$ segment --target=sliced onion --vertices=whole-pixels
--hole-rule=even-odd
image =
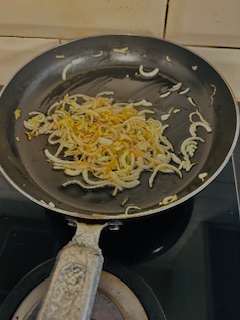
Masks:
[[[113,141],[112,140],[108,138],[100,137],[99,139],[99,143],[103,145],[109,146],[112,145]]]
[[[160,94],[160,98],[164,98],[169,96],[171,93],[171,91],[167,91],[167,92]]]
[[[67,64],[64,68],[62,72],[62,78],[65,82],[66,78],[67,72],[72,66],[73,65],[72,62],[68,64]]]
[[[66,165],[69,164],[75,164],[75,162],[73,161],[63,160],[57,157],[56,157],[49,152],[48,149],[45,149],[44,152],[45,156],[51,161],[54,163]]]
[[[141,100],[137,102],[134,102],[133,105],[136,106],[143,106],[147,107],[152,106],[152,103],[144,99]]]
[[[212,132],[212,129],[208,123],[200,121],[196,122],[195,122],[190,125],[189,131],[191,135],[191,136],[195,137],[197,136],[196,131],[197,131],[197,127],[201,126],[202,127],[209,133]]]
[[[171,153],[171,157],[172,159],[175,163],[180,165],[181,164],[181,160],[178,156],[173,153]]]
[[[168,120],[171,115],[172,114],[169,113],[161,115],[161,120],[164,121]]]
[[[190,90],[189,86],[188,88],[185,89],[177,93],[180,95],[183,95],[189,92]]]
[[[169,90],[172,91],[178,91],[180,88],[181,90],[182,84],[183,86],[182,82],[180,82],[172,86]]]
[[[199,141],[203,143],[204,141],[201,137],[197,137],[198,136],[194,137],[190,137],[184,140],[180,147],[180,148],[182,155],[188,157],[188,155],[186,151],[186,147],[190,144],[195,143],[193,142]]]
[[[72,179],[74,180],[69,180],[63,183],[62,186],[65,187],[69,186],[70,185],[78,185],[85,189],[95,189],[104,187],[109,186],[115,186],[115,184],[114,183],[110,181],[102,182],[101,184],[95,185],[89,185],[89,184],[87,185],[76,179]],[[122,190],[121,186],[120,188],[119,186],[119,190]]]
[[[217,89],[215,85],[213,84],[211,84],[212,89],[213,87],[213,92],[210,97],[210,106],[212,106],[213,102],[213,97],[215,96]]]
[[[156,76],[159,71],[159,68],[155,68],[155,69],[149,72],[144,71],[143,66],[144,65],[140,65],[139,69],[139,73],[143,76],[149,78]]]
[[[138,112],[140,113],[137,114],[142,115],[147,113],[150,114],[154,114],[155,112],[151,110],[145,109]]]
[[[65,174],[71,176],[76,176],[80,174],[81,172],[81,170],[75,169],[68,169],[68,168],[64,170]]]
[[[106,95],[114,95],[114,92],[112,91],[103,91],[99,93],[95,96],[98,97]]]
[[[188,172],[192,169],[193,166],[197,164],[196,161],[195,163],[191,163],[187,166],[186,167],[185,169],[187,173]]]
[[[175,114],[181,111],[181,110],[177,108],[173,110],[174,115]]]
[[[95,57],[101,57],[103,55],[103,51],[98,51],[100,52],[91,56]]]
[[[113,171],[111,171],[110,174],[110,176],[115,183],[120,186],[124,188],[128,188],[127,189],[135,187],[140,184],[140,181],[138,180],[136,180],[128,182],[125,181],[120,179],[117,174]]]
[[[78,58],[73,60],[65,66],[62,72],[62,78],[65,82],[66,78],[66,75],[69,69],[74,65],[76,65],[82,62],[83,58],[84,57],[80,57]]]
[[[187,98],[191,105],[195,106],[196,108],[197,106],[197,105],[194,101],[192,97],[188,96],[190,97],[187,97]]]
[[[166,56],[166,60],[169,62],[171,62],[172,61],[170,57],[168,56]]]
[[[198,175],[199,179],[203,181],[203,183],[208,175],[208,173],[207,172],[203,172]]]
[[[121,49],[115,48],[112,50],[117,53],[121,53],[126,54],[128,50],[128,47],[123,47],[125,48],[119,48]]]
[[[178,197],[175,193],[174,195],[165,197],[159,204],[159,206],[166,205],[167,205],[174,202],[178,200]]]
[[[132,206],[128,206],[125,210],[125,214],[128,215],[129,214],[131,210],[135,210],[140,211],[142,210],[141,207],[134,205],[130,205]]]
[[[155,178],[155,177],[159,171],[164,172],[164,171],[168,173],[171,172],[175,172],[180,176],[178,177],[182,177],[182,174],[175,166],[167,164],[161,164],[157,166],[154,170],[149,179],[149,187],[152,188],[153,186],[153,182]]]
[[[107,98],[102,95],[112,95],[113,91],[103,91],[93,98],[82,94],[67,95],[60,101],[53,104],[49,109],[47,115],[37,113],[30,115],[28,122],[33,124],[35,129],[26,133],[32,137],[41,134],[48,134],[48,143],[57,146],[57,150],[54,155],[45,148],[44,154],[55,170],[63,170],[66,175],[74,177],[80,175],[83,180],[74,179],[65,182],[64,186],[71,184],[77,184],[83,188],[90,189],[107,186],[113,187],[112,195],[115,196],[119,191],[136,187],[140,184],[140,176],[143,170],[150,170],[149,186],[153,187],[154,180],[158,172],[166,174],[171,173],[177,174],[181,179],[182,175],[181,170],[190,170],[196,163],[190,161],[198,147],[198,142],[205,142],[202,138],[197,136],[196,130],[198,126],[202,126],[210,133],[211,127],[198,110],[190,113],[189,117],[191,137],[187,138],[180,146],[181,153],[178,157],[171,143],[164,134],[170,124],[163,124],[161,121],[145,116],[155,111],[147,109],[137,110],[136,106],[150,106],[151,102],[144,99],[135,103],[114,103],[113,97]],[[172,107],[166,115],[162,115],[162,120],[167,119],[171,114],[181,111]],[[180,89],[180,83],[172,87],[172,91],[168,91],[168,95]],[[194,121],[194,115],[198,116],[199,121]],[[76,59],[76,63],[81,60]]]

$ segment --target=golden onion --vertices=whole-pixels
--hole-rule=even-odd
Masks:
[[[145,107],[152,104],[144,99],[135,103],[114,103],[113,92],[106,91],[92,97],[83,94],[65,95],[63,99],[50,106],[46,114],[39,112],[31,112],[28,119],[23,122],[29,140],[34,137],[44,134],[48,136],[48,144],[56,148],[54,154],[45,148],[44,154],[55,170],[63,170],[66,175],[75,178],[62,184],[66,187],[71,184],[76,184],[86,189],[92,189],[109,186],[114,188],[113,195],[122,190],[137,187],[140,183],[140,176],[143,171],[150,171],[149,186],[153,187],[154,180],[158,172],[167,173],[175,173],[181,178],[183,169],[189,171],[195,163],[191,163],[190,158],[194,155],[198,142],[204,142],[202,138],[197,137],[196,128],[200,125],[210,132],[211,128],[198,111],[191,113],[189,117],[190,125],[190,136],[182,142],[180,149],[183,158],[175,154],[173,146],[164,134],[169,125],[145,115],[155,113],[151,110],[146,109],[138,110],[138,106]],[[194,113],[199,117],[198,121],[193,121]],[[174,89],[179,89],[182,84],[177,84]]]

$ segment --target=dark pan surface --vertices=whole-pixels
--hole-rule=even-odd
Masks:
[[[34,59],[16,74],[3,91],[0,100],[0,127],[1,143],[0,150],[2,171],[18,190],[33,200],[50,208],[49,203],[54,203],[54,210],[76,216],[87,218],[112,218],[124,213],[125,208],[120,205],[127,196],[129,200],[126,205],[139,205],[143,211],[129,216],[143,215],[163,210],[167,207],[159,207],[159,202],[166,196],[177,193],[180,199],[169,207],[179,204],[198,192],[214,179],[227,162],[237,139],[238,127],[237,106],[230,90],[218,72],[202,59],[191,52],[174,44],[158,39],[119,35],[117,36],[104,36],[82,39],[60,46],[45,53]],[[63,189],[60,185],[68,179],[62,172],[54,171],[42,152],[47,146],[45,136],[28,141],[22,124],[23,120],[28,118],[28,113],[33,110],[46,111],[51,104],[60,99],[67,93],[82,93],[93,96],[104,90],[113,90],[116,101],[133,101],[145,98],[153,103],[154,117],[159,119],[161,115],[169,111],[172,106],[181,109],[180,113],[174,114],[167,122],[171,124],[165,132],[177,151],[182,141],[189,136],[189,113],[197,109],[187,101],[186,95],[181,96],[176,91],[166,98],[159,98],[160,93],[178,82],[183,82],[183,88],[191,87],[189,94],[194,100],[200,112],[213,128],[211,135],[203,130],[198,131],[199,135],[205,139],[205,143],[200,143],[194,159],[199,164],[181,178],[174,174],[158,174],[152,189],[148,187],[149,172],[141,175],[141,185],[133,190],[126,190],[115,197],[111,197],[112,188],[105,188],[93,191],[85,191],[76,185]],[[142,63],[145,70],[160,69],[158,76],[151,79],[144,79],[135,75]],[[67,79],[63,82],[62,75],[63,68],[74,59],[80,60],[67,71]],[[199,172],[208,172],[208,179],[203,183],[198,177]],[[16,120],[13,114],[16,108],[21,108],[21,118]],[[126,54],[116,52],[112,49],[128,47]],[[217,89],[211,106],[213,84]],[[95,57],[100,51],[104,52],[101,56]],[[16,141],[16,137],[20,137],[20,141]]]

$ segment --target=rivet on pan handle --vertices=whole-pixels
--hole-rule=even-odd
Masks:
[[[77,222],[77,231],[71,242],[68,244],[59,252],[55,266],[51,276],[51,282],[47,293],[43,301],[43,304],[37,318],[39,320],[64,320],[68,319],[75,320],[79,319],[84,320],[89,320],[90,318],[96,292],[103,264],[103,257],[100,249],[98,245],[99,237],[104,225],[89,225]]]

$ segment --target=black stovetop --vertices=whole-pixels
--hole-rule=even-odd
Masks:
[[[237,144],[234,155],[224,169],[216,179],[193,199],[187,208],[181,208],[179,215],[175,212],[172,216],[165,218],[163,225],[160,221],[155,221],[152,233],[154,241],[150,241],[151,231],[141,234],[140,248],[135,244],[135,248],[124,244],[126,255],[106,249],[106,257],[114,260],[118,258],[130,270],[140,275],[152,290],[162,307],[168,320],[202,320],[206,319],[229,320],[239,320],[240,282],[240,233],[238,195],[238,188],[240,184],[240,157]],[[68,225],[64,219],[60,219],[27,199],[9,185],[0,174],[0,307],[9,294],[22,278],[35,267],[51,258],[55,257],[64,244],[68,242],[74,233],[74,229]],[[181,227],[177,229],[172,227],[176,219]],[[53,228],[57,221],[58,228]],[[144,251],[140,249],[145,243]],[[135,237],[131,231],[130,236]]]
[[[150,283],[166,314],[167,319],[174,320],[201,320],[206,319],[229,320],[239,319],[240,283],[240,237],[239,210],[235,187],[232,160],[216,180],[196,197],[194,201],[194,208],[190,222],[184,233],[173,247],[165,253],[152,261],[144,263],[136,267],[137,272],[144,275],[145,280]]]
[[[154,292],[169,320],[182,319],[186,320],[219,319],[233,320],[239,318],[238,306],[240,299],[240,239],[239,214],[232,162],[232,159],[216,180],[195,197],[190,221],[182,235],[167,251],[161,253],[161,247],[149,254],[145,260],[143,256],[140,261],[124,262],[128,267],[141,275]],[[16,191],[1,177],[0,206],[0,303],[5,299],[10,292],[23,276],[41,263],[55,256],[63,244],[50,225],[43,209],[27,200]]]

